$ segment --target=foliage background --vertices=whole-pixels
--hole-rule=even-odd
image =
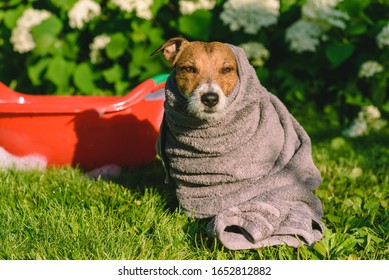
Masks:
[[[306,247],[295,249],[284,246],[241,252],[228,251],[219,243],[205,235],[205,225],[202,221],[192,220],[178,211],[173,188],[168,188],[162,183],[163,171],[159,162],[135,171],[125,172],[118,178],[110,180],[92,180],[79,170],[67,168],[59,169],[49,168],[47,172],[0,172],[0,259],[269,259],[388,259],[389,252],[388,217],[388,133],[371,135],[358,140],[339,138],[339,125],[348,126],[363,106],[373,105],[379,108],[384,119],[388,117],[389,40],[383,48],[377,45],[377,37],[389,23],[389,0],[281,0],[276,22],[249,33],[241,27],[233,30],[221,19],[226,3],[233,0],[216,0],[213,9],[200,9],[187,14],[180,10],[181,0],[117,0],[117,2],[151,3],[151,18],[141,18],[137,11],[126,12],[114,5],[114,0],[82,0],[100,4],[101,11],[79,28],[71,27],[69,13],[78,0],[2,0],[0,4],[0,81],[21,92],[44,94],[119,95],[126,93],[137,84],[153,75],[171,71],[161,56],[149,57],[150,53],[170,37],[182,35],[191,40],[217,40],[237,45],[259,43],[251,58],[261,82],[284,101],[292,112],[301,120],[312,139],[314,160],[323,176],[323,186],[316,190],[325,210],[324,221],[328,228],[323,239],[310,249]],[[286,38],[289,29],[303,17],[303,9],[306,3],[337,3],[336,10],[348,15],[348,19],[343,18],[344,28],[326,28],[313,51],[295,52]],[[29,30],[36,45],[32,50],[22,53],[15,51],[11,38],[20,18],[30,8],[49,11],[52,15]],[[98,51],[98,60],[92,63],[91,55],[95,38],[104,34],[110,38],[110,42]],[[382,69],[367,77],[360,76],[362,65],[369,60],[380,64]],[[270,3],[278,0],[240,0],[241,3]]]
[[[161,56],[149,57],[150,53],[170,37],[182,35],[191,40],[216,40],[237,45],[254,42],[261,43],[271,54],[255,67],[262,83],[271,91],[282,99],[293,112],[323,112],[329,123],[348,125],[364,105],[374,105],[378,107],[385,118],[389,111],[388,91],[389,67],[389,44],[381,48],[376,45],[377,36],[389,22],[389,0],[335,1],[330,0],[326,2],[338,2],[335,9],[348,15],[343,28],[327,28],[315,51],[294,52],[285,38],[288,29],[302,17],[302,7],[308,1],[300,0],[279,0],[279,13],[276,23],[261,27],[253,32],[247,32],[241,28],[230,28],[221,18],[227,0],[216,0],[213,9],[198,9],[188,14],[180,11],[180,1],[157,0],[144,2],[150,3],[151,19],[140,16],[135,12],[127,12],[107,0],[90,0],[100,4],[101,10],[97,15],[90,18],[80,29],[69,26],[69,12],[78,0],[26,0],[7,0],[0,2],[0,81],[14,89],[25,93],[50,94],[120,95],[126,93],[137,84],[154,75],[171,71]],[[30,30],[36,45],[31,51],[23,53],[16,52],[10,39],[19,19],[28,8],[50,11],[51,16]],[[99,61],[92,64],[90,56],[92,43],[95,37],[103,34],[110,36],[110,42],[99,53]],[[361,78],[358,74],[363,63],[370,60],[378,61],[384,70],[368,78]]]

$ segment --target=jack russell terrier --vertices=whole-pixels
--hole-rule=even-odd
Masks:
[[[211,43],[197,41],[193,42],[189,42],[185,39],[180,37],[176,37],[165,42],[162,46],[152,53],[153,55],[161,50],[165,58],[176,71],[176,80],[179,91],[188,101],[188,111],[195,116],[204,120],[217,118],[221,116],[226,106],[228,97],[234,88],[238,80],[237,65],[234,55],[230,48],[225,44],[218,42],[209,42]]]

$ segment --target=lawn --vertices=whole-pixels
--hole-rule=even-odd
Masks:
[[[158,159],[149,166],[123,171],[117,178],[93,180],[79,169],[67,167],[20,173],[14,170],[0,172],[0,259],[237,259],[389,259],[389,208],[388,204],[389,190],[389,136],[388,132],[357,139],[341,138],[339,130],[307,124],[306,128],[312,139],[314,159],[323,176],[323,183],[316,193],[322,201],[325,213],[324,220],[327,227],[324,238],[311,248],[303,247],[297,249],[284,246],[242,251],[231,251],[223,247],[220,242],[206,234],[206,222],[189,218],[180,212],[173,187],[163,184],[164,174]]]

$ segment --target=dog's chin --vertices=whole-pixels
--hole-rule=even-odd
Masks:
[[[217,121],[223,118],[224,114],[224,110],[213,110],[209,108],[205,108],[202,110],[191,110],[189,111],[190,115],[191,115],[196,118],[204,121],[209,122]]]

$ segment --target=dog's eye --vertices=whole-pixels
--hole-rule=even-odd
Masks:
[[[224,74],[228,74],[228,73],[232,72],[233,68],[231,67],[223,67],[221,72]]]
[[[196,73],[196,68],[192,66],[185,66],[181,67],[181,70],[185,71],[189,73]]]

